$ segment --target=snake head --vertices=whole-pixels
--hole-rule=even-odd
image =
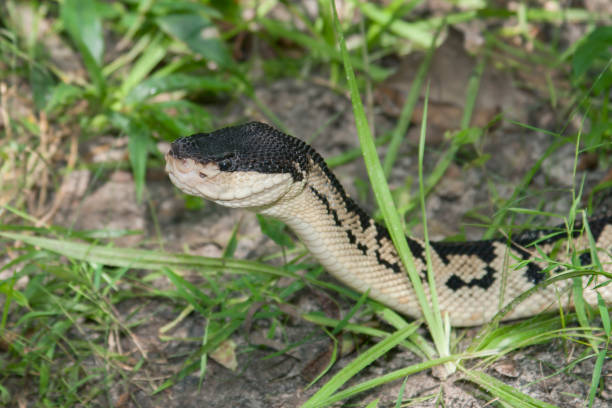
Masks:
[[[172,182],[180,189],[188,194],[202,197],[229,207],[260,208],[271,204],[282,197],[296,185],[303,185],[310,166],[308,152],[313,150],[300,140],[282,133],[263,123],[252,122],[242,125],[222,129],[209,133],[201,133],[175,140],[166,156],[166,169]]]

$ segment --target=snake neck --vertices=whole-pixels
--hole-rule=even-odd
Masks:
[[[327,271],[349,287],[361,292],[368,291],[370,297],[394,309],[414,317],[421,315],[413,290],[386,229],[378,224],[347,195],[335,178],[324,168],[313,165],[299,193],[263,209],[256,209],[260,213],[278,219],[286,223]],[[415,240],[409,240],[414,248],[421,245]]]

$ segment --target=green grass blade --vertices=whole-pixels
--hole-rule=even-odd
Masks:
[[[384,26],[388,25],[390,30],[395,34],[413,41],[416,47],[425,48],[431,44],[434,37],[432,31],[421,25],[412,24],[402,20],[398,19],[389,22],[390,14],[382,10],[375,4],[371,2],[356,1],[352,0],[359,8],[364,15],[379,24]]]
[[[573,291],[572,296],[574,303],[575,310],[580,324],[584,328],[589,327],[589,320],[587,316],[587,305],[583,297],[582,277],[574,277],[573,280]]]
[[[99,97],[103,97],[105,93],[106,81],[102,73],[101,66],[104,50],[104,43],[102,31],[102,21],[97,9],[96,2],[83,2],[79,0],[66,0],[61,3],[60,16],[66,30],[77,47],[80,53],[86,68],[94,84]]]
[[[423,115],[423,119],[421,123],[421,128],[418,153],[419,196],[422,215],[423,230],[424,234],[426,262],[429,291],[432,310],[432,316],[435,321],[435,325],[430,325],[430,329],[440,357],[444,357],[450,354],[449,333],[445,332],[439,307],[437,292],[435,285],[435,277],[432,265],[431,250],[429,243],[425,198],[425,187],[423,177],[424,157],[426,134],[428,109],[429,91],[429,86],[427,86],[424,104]],[[454,368],[450,364],[446,366],[449,373],[454,372]]]
[[[347,381],[364,368],[396,346],[406,339],[409,335],[415,332],[418,326],[413,324],[399,330],[390,336],[373,346],[351,362],[339,372],[308,400],[301,408],[307,408],[322,406],[328,398],[338,389],[344,385]]]
[[[370,337],[381,338],[387,338],[392,334],[383,330],[359,324],[348,323],[342,327],[342,330],[358,334],[362,334]],[[332,328],[338,327],[341,321],[316,314],[308,313],[301,316],[306,320],[316,324]],[[410,350],[414,350],[415,346],[405,341],[399,344]],[[406,325],[402,326],[406,328]]]
[[[608,308],[605,301],[599,292],[597,293],[598,303],[598,308],[603,327],[607,338],[610,338],[612,334],[612,330],[610,320],[610,316]]]
[[[589,408],[593,406],[595,395],[600,384],[603,365],[608,352],[607,347],[600,350],[596,361],[593,370],[591,383],[589,391],[588,399],[589,403]]]
[[[362,152],[360,147],[356,147],[347,150],[335,156],[328,158],[325,160],[328,166],[332,168],[348,163],[362,156]],[[387,143],[391,140],[392,134],[391,132],[388,132],[383,135],[376,138],[374,142],[376,146],[381,146]]]
[[[466,91],[466,100],[460,126],[461,130],[467,129],[470,125],[473,112],[476,102],[480,85],[480,81],[487,61],[486,55],[481,57],[475,68],[474,72],[469,79]]]
[[[337,360],[338,356],[338,340],[333,335],[329,333],[325,330],[326,334],[328,334],[333,344],[331,355],[327,364],[305,388],[308,389],[319,381],[333,366]]]
[[[133,88],[143,81],[166,55],[168,46],[162,34],[159,34],[152,39],[140,57],[134,64],[122,84],[120,90],[120,95],[123,97],[127,96]]]
[[[467,378],[487,390],[494,398],[498,398],[516,408],[555,408],[555,406],[536,399],[526,394],[521,392],[514,387],[507,385],[493,377],[482,372],[471,370],[464,370],[467,376]]]
[[[144,188],[149,147],[151,143],[151,134],[149,128],[131,119],[130,129],[131,131],[129,135],[128,144],[129,157],[135,184],[136,196],[137,202],[141,202]]]
[[[386,374],[382,376],[372,379],[346,389],[331,396],[327,399],[319,403],[316,407],[327,406],[354,396],[360,393],[382,385],[431,368],[436,366],[455,361],[483,357],[489,353],[478,353],[476,354],[471,354],[453,355],[441,358],[430,360],[403,368]]]
[[[433,333],[442,333],[442,327],[438,328],[434,319],[418,274],[415,268],[413,259],[406,240],[399,215],[396,209],[379,160],[367,120],[363,105],[360,98],[359,91],[346,46],[334,2],[332,2],[334,14],[334,20],[343,58],[346,75],[349,86],[357,130],[367,170],[376,200],[383,215],[394,244],[410,278],[426,321]]]
[[[154,146],[152,139],[151,129],[137,117],[133,116],[128,116],[117,113],[110,116],[111,122],[128,136],[128,147],[130,164],[134,178],[137,202],[141,201],[145,183],[146,167],[149,152]]]
[[[396,400],[395,408],[401,408],[403,399],[403,396],[405,391],[406,385],[408,378],[408,376],[405,377],[399,392],[398,396]]]
[[[28,235],[5,232],[0,232],[0,236],[13,240],[22,242],[74,259],[111,266],[137,268],[143,268],[157,270],[167,267],[181,268],[198,267],[214,273],[220,270],[241,274],[248,273],[257,273],[282,277],[296,277],[296,275],[284,269],[271,266],[252,261],[214,258],[193,255],[168,253],[157,251],[152,251],[137,249],[119,248],[81,243],[72,241],[38,237]]]
[[[582,224],[585,230],[584,232],[588,240],[589,245],[589,249],[592,261],[594,265],[597,270],[603,270],[603,267],[599,258],[598,253],[597,246],[589,226],[588,220],[587,216],[586,211],[582,211]]]

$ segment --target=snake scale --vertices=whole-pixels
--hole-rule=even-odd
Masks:
[[[370,297],[408,316],[420,318],[421,312],[412,286],[386,229],[376,222],[351,199],[317,152],[304,142],[262,123],[253,122],[208,133],[201,133],[175,140],[166,156],[166,169],[172,182],[185,193],[205,198],[226,207],[243,208],[281,220],[289,226],[317,260],[335,277],[348,286],[362,293],[368,291]],[[430,242],[435,280],[441,312],[448,315],[453,326],[471,326],[485,324],[503,307],[526,290],[541,282],[550,274],[571,268],[567,263],[568,243],[573,243],[577,249],[576,256],[580,265],[596,265],[594,253],[606,272],[612,272],[612,216],[607,215],[588,222],[597,250],[591,250],[582,230],[576,228],[571,240],[564,230],[549,230],[524,233],[510,240],[505,238],[470,242]],[[571,280],[563,280],[538,291],[505,315],[504,320],[527,317],[566,303],[563,292],[571,284]],[[425,254],[425,243],[419,239],[406,237],[428,297]],[[587,283],[588,278],[584,277],[584,297],[591,305],[597,302],[597,290],[607,302],[612,302],[612,285],[593,286],[603,281]],[[542,261],[542,253],[560,260],[556,264]]]

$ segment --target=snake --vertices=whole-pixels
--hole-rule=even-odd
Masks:
[[[305,142],[259,121],[179,138],[174,141],[165,156],[166,170],[172,183],[186,194],[200,197],[226,207],[246,209],[284,222],[324,268],[343,284],[400,313],[413,318],[423,317],[417,296],[387,229],[364,211],[346,192],[321,155]],[[514,237],[502,237],[486,240],[459,242],[435,241],[427,242],[415,237],[406,237],[426,298],[432,300],[427,273],[427,247],[440,311],[454,327],[482,326],[523,293],[539,285],[527,299],[514,305],[500,320],[513,320],[572,305],[571,295],[573,279],[561,279],[549,285],[540,284],[548,278],[563,271],[575,270],[578,265],[583,270],[600,271],[582,277],[583,297],[589,304],[597,304],[599,294],[605,302],[612,302],[612,285],[606,285],[604,277],[612,272],[612,214],[588,220],[588,227],[554,228],[523,232]]]

